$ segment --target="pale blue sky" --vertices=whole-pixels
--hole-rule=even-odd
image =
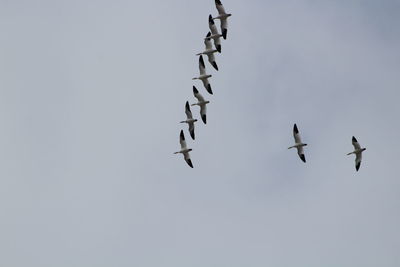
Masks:
[[[400,1],[253,1],[223,0],[226,10],[232,14],[228,39],[222,43],[222,54],[217,56],[219,73],[208,67],[215,96],[209,96],[198,81],[191,80],[198,72],[196,53],[203,49],[203,37],[208,32],[207,14],[216,13],[213,0],[201,1],[103,1],[84,0],[58,1],[0,0],[0,266],[15,267],[163,266],[180,267],[266,267],[396,267],[400,265],[400,214],[400,181],[397,168],[399,151],[400,21]],[[207,126],[197,124],[195,143],[188,139],[195,168],[191,170],[181,157],[171,154],[179,148],[178,138],[186,100],[193,102],[192,85],[196,85],[210,101]],[[286,150],[293,143],[292,124],[297,123],[305,141],[307,164],[302,163],[295,152]],[[366,149],[360,171],[355,173],[354,158],[345,155],[352,150],[351,138],[354,134]]]

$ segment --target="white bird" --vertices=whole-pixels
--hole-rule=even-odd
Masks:
[[[209,84],[208,78],[212,77],[212,75],[206,74],[206,71],[204,61],[202,55],[200,55],[199,58],[199,66],[200,76],[198,77],[194,77],[193,80],[194,80],[198,79],[202,81],[204,86],[208,93],[213,94],[210,83]]]
[[[366,150],[366,148],[361,148],[361,147],[356,138],[353,135],[352,139],[352,143],[354,147],[354,151],[347,154],[348,155],[354,154],[356,155],[355,164],[356,171],[358,171],[360,167],[362,158],[362,152]]]
[[[203,54],[208,56],[208,60],[213,67],[218,71],[218,67],[216,62],[215,59],[214,53],[218,52],[217,50],[212,48],[212,44],[210,39],[208,37],[212,36],[211,35],[211,32],[208,32],[208,33],[205,39],[204,38],[204,42],[206,49],[202,52],[197,54],[195,54],[199,56]]]
[[[211,102],[204,99],[204,98],[199,92],[195,86],[193,86],[193,93],[196,98],[197,98],[198,102],[196,103],[191,105],[191,106],[195,106],[196,105],[200,106],[200,114],[203,122],[205,125],[207,121],[206,118],[206,112],[207,110],[206,105]]]
[[[293,133],[295,141],[295,145],[288,148],[289,149],[293,148],[297,148],[298,154],[300,158],[303,162],[306,162],[305,155],[304,156],[304,151],[303,147],[308,145],[304,143],[302,143],[300,135],[296,124],[294,124]]]
[[[220,0],[215,0],[215,4],[219,14],[217,17],[213,18],[214,19],[220,19],[221,23],[221,30],[223,38],[226,39],[227,36],[228,26],[227,18],[231,16],[233,14],[227,14]]]
[[[181,130],[180,135],[180,140],[181,150],[177,152],[174,152],[174,154],[179,154],[179,153],[183,154],[185,160],[190,167],[193,168],[193,165],[190,158],[189,152],[193,150],[192,149],[187,147],[184,135],[183,130]]]
[[[209,26],[211,33],[212,34],[208,37],[205,38],[208,39],[212,39],[214,40],[214,44],[217,51],[221,53],[221,42],[220,37],[222,36],[218,31],[214,21],[211,15],[209,15]]]
[[[185,111],[187,118],[185,121],[181,121],[180,123],[187,123],[189,127],[190,136],[191,136],[193,140],[195,140],[194,123],[197,122],[197,119],[193,119],[192,113],[190,109],[189,102],[187,101],[186,100]]]

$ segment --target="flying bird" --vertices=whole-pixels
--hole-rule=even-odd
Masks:
[[[217,51],[221,53],[221,42],[220,37],[222,36],[218,31],[214,21],[211,15],[209,15],[209,26],[211,33],[212,34],[208,37],[205,38],[212,39],[214,40],[214,44]]]
[[[360,167],[362,158],[362,152],[366,150],[366,148],[361,148],[361,147],[356,138],[353,135],[352,139],[352,143],[354,147],[354,151],[347,154],[348,155],[354,154],[356,155],[355,164],[356,171],[358,171]]]
[[[208,93],[213,94],[210,83],[209,84],[208,78],[212,77],[212,75],[206,74],[206,71],[204,61],[202,55],[200,55],[199,58],[199,66],[200,76],[198,77],[194,77],[193,80],[194,80],[198,79],[202,81],[204,86]]]
[[[221,2],[220,0],[215,0],[215,4],[219,14],[217,17],[213,18],[214,19],[220,19],[221,23],[221,30],[223,38],[226,39],[227,35],[228,27],[228,23],[227,18],[231,16],[233,14],[227,14],[225,11],[224,7]]]
[[[193,119],[192,113],[190,109],[189,103],[187,100],[185,107],[185,111],[187,118],[185,121],[181,121],[180,123],[187,123],[189,127],[189,129],[190,135],[193,140],[195,140],[194,123],[197,122],[197,119]]]
[[[211,102],[204,99],[204,98],[199,92],[195,86],[193,86],[193,93],[196,98],[197,98],[198,102],[191,105],[191,106],[195,106],[196,105],[200,106],[200,114],[203,122],[205,125],[207,121],[206,118],[206,112],[207,110],[206,105]]]
[[[297,148],[297,151],[300,158],[303,162],[306,162],[305,155],[304,156],[304,151],[303,147],[308,145],[304,143],[302,143],[300,135],[296,124],[294,124],[293,133],[295,141],[295,145],[288,148],[289,149],[293,148]]]
[[[174,154],[179,154],[179,153],[183,154],[185,160],[190,167],[193,168],[193,165],[190,158],[189,152],[193,150],[192,149],[187,147],[183,130],[181,130],[180,135],[180,140],[181,150],[177,152],[174,152]]]
[[[219,51],[215,50],[217,49],[213,49],[211,41],[209,38],[211,36],[211,32],[208,32],[208,33],[205,39],[204,38],[204,42],[206,49],[202,52],[197,54],[195,54],[199,56],[203,54],[208,56],[208,60],[213,67],[218,71],[218,67],[216,63],[214,53]]]

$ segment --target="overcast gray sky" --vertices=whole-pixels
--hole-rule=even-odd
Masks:
[[[228,36],[217,59],[220,71],[216,72],[209,66],[214,96],[207,95],[200,82],[191,80],[198,72],[196,53],[203,49],[203,38],[208,31],[207,14],[216,14],[213,0],[202,1],[72,0],[68,1],[32,0],[0,0],[0,266],[15,267],[106,267],[110,266],[233,267],[339,267],[396,267],[400,265],[400,182],[398,169],[400,96],[400,1],[223,0],[226,10],[232,14]],[[181,157],[171,154],[179,148],[178,134],[183,125],[185,100],[193,102],[192,85],[196,85],[209,101],[207,126],[197,123],[195,142],[188,140],[195,169],[190,169]],[[297,123],[306,144],[307,164],[302,163],[295,152],[286,148],[293,143],[292,124]],[[352,149],[351,138],[354,134],[366,149],[360,171],[355,173],[353,156],[346,156]]]

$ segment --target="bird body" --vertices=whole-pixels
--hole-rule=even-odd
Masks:
[[[212,75],[206,74],[202,75],[201,75],[197,77],[194,77],[193,80],[199,79],[200,80],[205,80],[211,77],[212,77]]]
[[[185,160],[190,167],[193,168],[193,166],[192,161],[191,161],[189,152],[193,150],[192,149],[187,147],[184,135],[183,130],[181,130],[180,135],[180,140],[181,150],[173,153],[176,154],[183,154]]]
[[[208,60],[213,67],[218,71],[218,67],[216,63],[214,53],[219,52],[215,49],[213,49],[211,42],[211,40],[207,38],[207,37],[211,36],[211,32],[208,32],[208,33],[205,39],[204,40],[205,48],[206,48],[203,52],[196,54],[199,56],[203,54],[208,56]]]
[[[223,38],[226,39],[227,35],[228,27],[228,23],[227,18],[231,16],[233,14],[230,14],[226,13],[224,7],[221,2],[220,0],[215,0],[215,4],[219,14],[215,17],[212,19],[219,19],[221,22],[221,30]]]
[[[195,86],[193,86],[193,92],[195,97],[197,98],[198,102],[191,105],[193,106],[198,105],[200,108],[200,114],[203,122],[205,125],[207,121],[206,116],[207,109],[206,105],[211,102],[204,99],[204,98],[199,92]]]
[[[205,50],[202,52],[195,54],[198,56],[202,55],[206,55],[208,56],[213,54],[218,51],[214,49],[211,50]]]
[[[222,36],[218,31],[214,21],[211,15],[209,15],[209,26],[211,33],[210,37],[208,37],[213,39],[216,50],[221,53],[221,42],[220,37]]]
[[[306,162],[304,151],[304,146],[307,146],[307,144],[303,143],[301,140],[301,138],[296,124],[294,124],[293,130],[293,134],[295,141],[295,145],[292,146],[287,149],[296,148],[298,153],[298,154],[300,158],[303,162]]]
[[[197,122],[197,119],[188,119],[184,121],[180,121],[180,123],[192,123]]]
[[[347,154],[348,155],[355,154],[356,156],[355,161],[355,165],[356,171],[358,171],[360,167],[362,158],[362,152],[366,150],[366,148],[362,148],[355,137],[353,135],[352,139],[352,143],[354,147],[354,151]]]
[[[208,78],[212,77],[212,75],[206,73],[206,70],[204,62],[202,55],[200,55],[199,58],[199,70],[200,74],[198,77],[194,77],[193,80],[197,80],[195,79],[201,80],[204,86],[208,93],[213,94],[211,86],[208,80]]]
[[[185,111],[187,119],[184,121],[179,122],[182,123],[187,123],[189,127],[189,132],[191,136],[192,139],[195,140],[195,136],[194,127],[195,129],[194,123],[197,122],[197,119],[194,119],[192,115],[192,113],[190,109],[190,106],[188,101],[186,101],[185,107]]]

